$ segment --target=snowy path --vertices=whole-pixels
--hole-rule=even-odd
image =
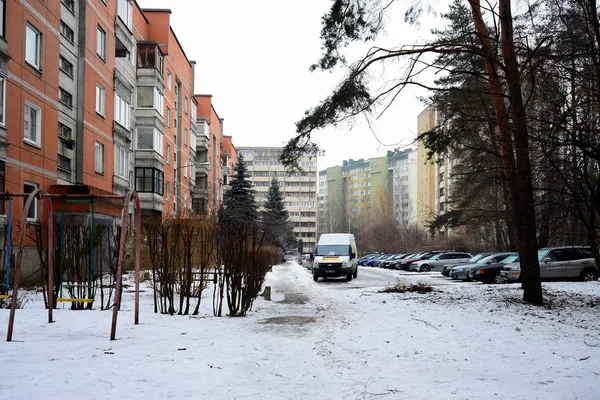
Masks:
[[[546,285],[556,309],[531,308],[512,299],[519,296],[517,285],[488,286],[452,282],[435,274],[402,274],[403,281],[428,281],[439,291],[425,295],[377,293],[379,289],[395,282],[399,272],[363,267],[353,282],[339,280],[314,283],[309,272],[296,264],[276,266],[265,283],[273,287],[273,302],[258,298],[252,313],[246,318],[215,318],[211,316],[210,292],[205,293],[202,310],[204,318],[152,314],[150,290],[142,294],[141,326],[132,326],[131,298],[127,299],[120,316],[116,342],[109,342],[110,313],[97,311],[75,312],[57,309],[54,324],[46,324],[41,302],[31,302],[18,311],[14,337],[20,342],[0,342],[0,355],[4,368],[0,384],[1,397],[21,399],[58,399],[78,397],[93,399],[152,399],[175,398],[230,399],[566,399],[599,399],[600,363],[600,333],[600,283],[555,283]],[[9,310],[0,310],[0,340],[5,336]]]

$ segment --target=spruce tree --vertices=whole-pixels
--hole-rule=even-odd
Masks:
[[[230,188],[226,193],[224,197],[223,206],[220,211],[219,221],[224,224],[255,224],[258,220],[258,213],[255,201],[255,192],[252,184],[248,178],[249,176],[246,163],[245,163],[242,155],[240,154],[236,165],[234,169],[237,174],[230,180]]]
[[[285,247],[289,236],[293,229],[293,227],[289,221],[289,214],[284,205],[284,196],[280,189],[277,179],[273,178],[265,201],[263,205],[263,210],[261,213],[261,219],[262,227],[265,233],[265,240],[269,243],[276,245],[280,247]]]

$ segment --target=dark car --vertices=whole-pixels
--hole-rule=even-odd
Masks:
[[[506,256],[499,261],[496,257],[497,262],[491,262],[474,268],[469,271],[469,276],[472,280],[484,282],[484,284],[503,283],[504,279],[501,275],[502,269],[507,265],[519,261],[519,257],[518,253],[499,253],[497,257]]]
[[[382,267],[386,269],[393,269],[396,262],[403,258],[406,254],[397,254],[384,261]]]
[[[445,265],[442,267],[441,274],[447,277],[451,276],[450,275],[450,272],[453,267],[458,267],[463,265],[476,263],[479,260],[490,255],[495,254],[493,253],[480,253],[474,256],[466,262],[460,264],[450,265]]]
[[[383,267],[383,263],[388,260],[392,258],[395,255],[393,254],[384,254],[374,262],[373,266],[375,267],[379,267],[379,268]]]

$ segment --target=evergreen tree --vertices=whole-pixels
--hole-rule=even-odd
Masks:
[[[252,184],[248,179],[249,176],[246,163],[245,163],[242,155],[240,154],[236,165],[234,169],[237,174],[230,180],[230,189],[225,193],[223,205],[219,213],[220,222],[224,224],[255,224],[258,220],[258,213],[255,201],[255,192]]]
[[[263,205],[264,210],[261,213],[261,217],[262,227],[265,233],[265,240],[269,243],[276,245],[283,248],[288,244],[290,233],[293,237],[293,227],[289,220],[289,214],[284,205],[284,196],[280,189],[277,179],[273,178],[265,201]]]

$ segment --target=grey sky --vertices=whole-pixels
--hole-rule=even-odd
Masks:
[[[215,107],[220,117],[225,119],[224,127],[226,135],[233,135],[235,146],[280,146],[295,133],[295,121],[302,117],[304,112],[328,95],[344,75],[345,70],[341,68],[333,72],[308,72],[309,66],[317,60],[321,53],[320,29],[322,15],[330,8],[331,0],[304,0],[300,1],[280,0],[137,0],[142,8],[168,8],[172,10],[171,23],[188,57],[196,62],[196,92],[212,94]],[[389,147],[380,144],[363,118],[359,118],[353,123],[321,131],[316,135],[317,142],[325,151],[325,156],[319,158],[319,169],[339,164],[346,158],[367,158],[385,154]],[[379,141],[385,145],[408,144],[416,137],[416,118],[424,107],[417,97],[425,95],[426,91],[413,88],[401,95],[390,109],[372,126]],[[433,18],[429,15],[419,30],[404,23],[402,18],[404,10],[400,4],[394,11],[393,25],[388,26],[386,36],[377,40],[376,44],[389,46],[411,43],[428,36]],[[350,62],[359,59],[369,46],[357,45],[350,47],[346,53]],[[397,64],[376,73],[376,77],[385,79],[403,67]]]

